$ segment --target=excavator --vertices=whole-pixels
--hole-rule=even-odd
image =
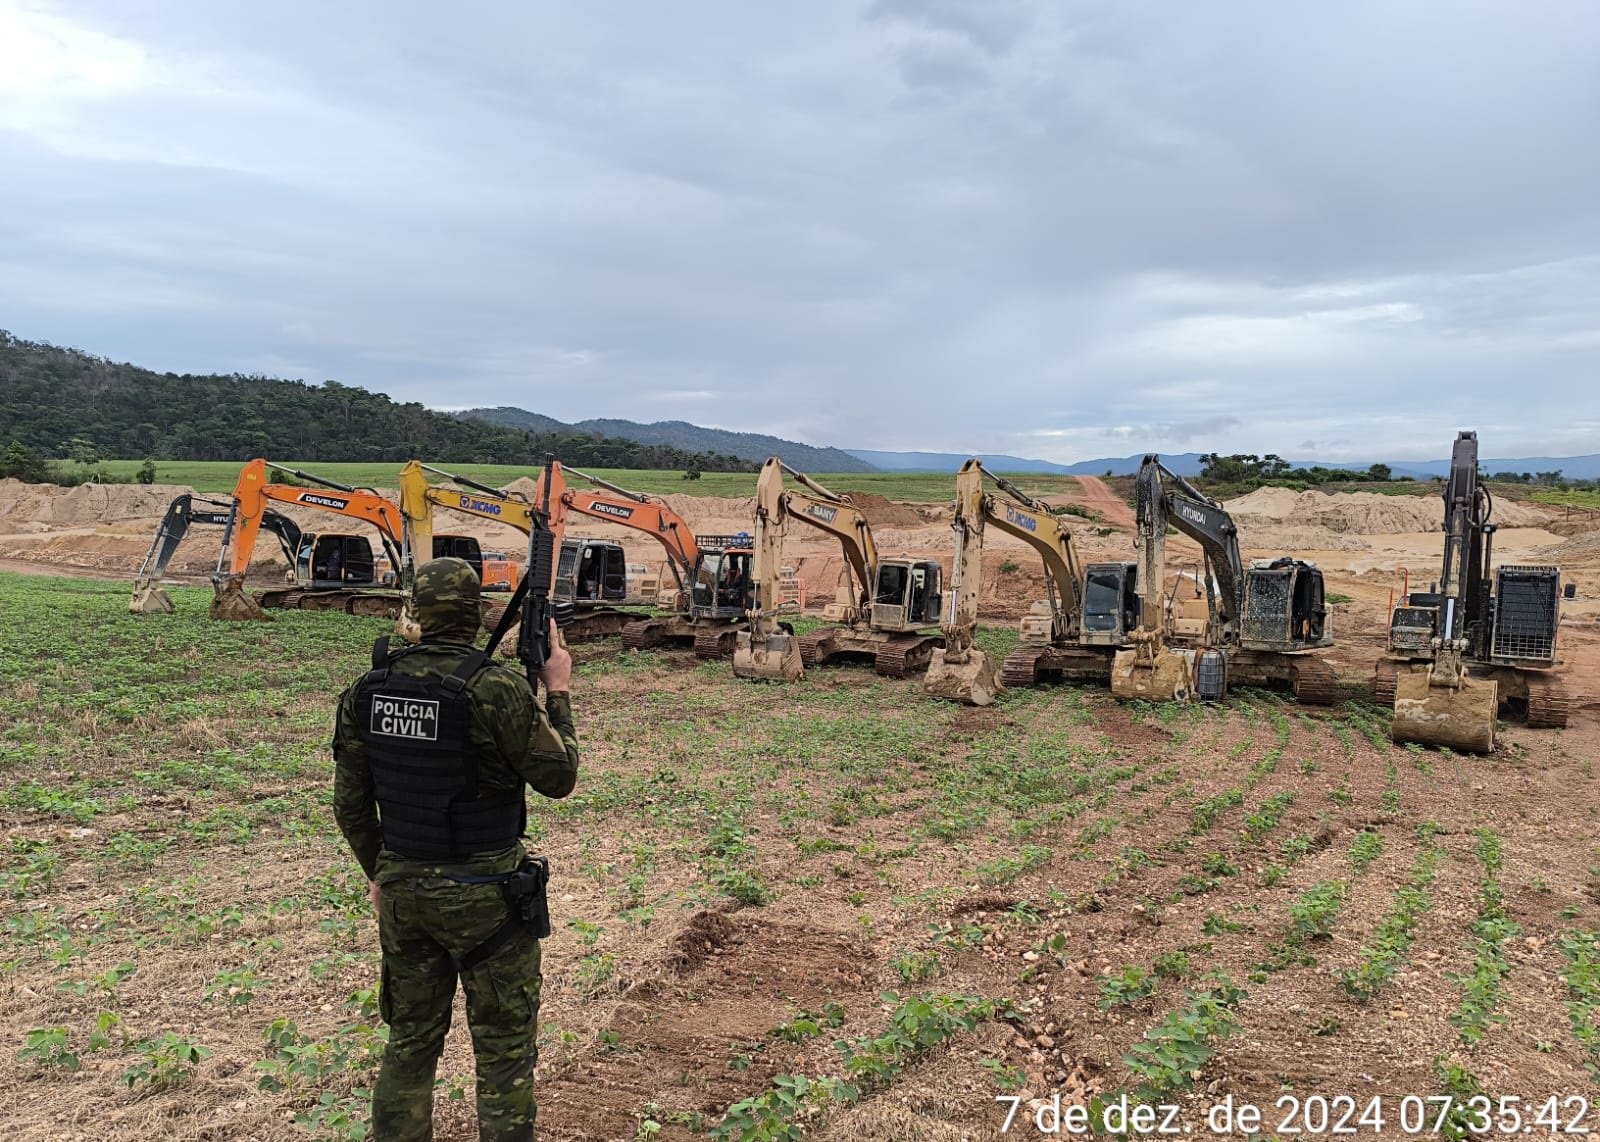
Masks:
[[[787,519],[783,506],[783,464],[776,458],[770,458],[764,465],[758,478],[752,553],[750,606],[747,611],[748,628],[737,632],[732,671],[737,678],[777,681],[800,681],[805,673],[798,642],[791,629],[777,620],[783,541]]]
[[[1110,675],[1112,657],[1138,623],[1139,601],[1135,589],[1135,563],[1091,563],[1080,576],[1071,536],[1045,503],[1031,497],[973,457],[958,472],[954,530],[956,535],[949,601],[943,626],[945,648],[934,651],[923,688],[931,695],[980,706],[990,704],[1002,689],[1069,678],[1105,682]],[[974,645],[984,537],[989,525],[1026,543],[1040,555],[1045,567],[1046,599],[1035,604],[1021,622],[1021,645],[1002,662],[998,674],[986,655]],[[992,481],[1000,493],[988,493],[984,480]]]
[[[762,471],[780,483],[785,473],[811,493],[780,489],[775,499],[779,521],[795,520],[815,528],[839,540],[848,570],[850,598],[824,607],[823,618],[828,624],[799,638],[801,662],[808,668],[842,660],[871,659],[877,674],[900,678],[923,671],[944,640],[942,634],[926,633],[925,628],[936,627],[940,621],[942,565],[934,560],[882,559],[866,517],[847,496],[837,494],[774,457]]]
[[[482,555],[477,540],[462,536],[445,537],[433,534],[433,510],[435,506],[506,525],[529,535],[534,526],[535,507],[526,498],[505,489],[496,489],[458,474],[412,460],[401,471],[399,481],[404,531],[402,584],[409,591],[414,551],[431,549],[435,557],[454,554],[468,559],[461,541],[471,544],[474,565],[482,571]],[[584,641],[618,633],[638,615],[611,606],[626,599],[626,567],[623,547],[606,541],[565,537],[560,508],[555,507],[551,524],[559,548],[551,595],[560,604],[572,604],[572,620],[562,628],[565,641]],[[562,489],[559,462],[551,461],[553,506]],[[447,487],[428,483],[427,473],[443,477],[456,487]],[[486,610],[486,623],[492,627],[500,612],[492,607]]]
[[[571,512],[638,531],[662,544],[677,590],[669,600],[671,613],[632,618],[621,630],[623,647],[641,649],[681,643],[691,643],[698,658],[719,658],[732,654],[739,626],[750,605],[750,567],[752,555],[745,541],[735,536],[696,536],[687,522],[660,499],[632,491],[556,461],[551,465],[554,494],[553,528],[561,535]],[[569,489],[565,477],[568,473],[589,482],[594,489]]]
[[[1138,475],[1136,508],[1138,552],[1137,581],[1140,611],[1139,626],[1129,634],[1130,648],[1118,651],[1112,663],[1112,690],[1118,698],[1163,701],[1220,700],[1232,685],[1288,685],[1301,703],[1330,704],[1338,698],[1334,670],[1310,651],[1333,644],[1322,573],[1313,564],[1287,557],[1242,564],[1235,523],[1223,508],[1163,465],[1157,455],[1146,455]],[[1184,607],[1166,594],[1165,538],[1169,525],[1199,543],[1203,559],[1191,606]]]
[[[229,530],[213,583],[215,594],[210,610],[212,618],[232,620],[265,620],[267,609],[334,609],[356,614],[398,618],[402,600],[397,592],[378,590],[371,543],[360,534],[303,532],[293,539],[289,585],[248,595],[243,588],[258,536],[270,513],[268,502],[305,507],[361,520],[374,526],[393,566],[399,567],[403,525],[398,507],[371,489],[358,488],[255,458],[242,469],[233,494],[234,526]],[[311,488],[268,482],[268,469],[318,485]]]
[[[227,548],[236,519],[236,506],[234,502],[185,493],[174,498],[169,505],[135,580],[129,610],[134,613],[174,613],[174,605],[161,584],[170,562],[192,525],[199,524],[224,528],[223,549]],[[301,539],[300,528],[288,517],[268,509],[263,513],[262,526],[276,535],[289,564],[293,567]]]
[[[1377,664],[1373,689],[1379,700],[1393,703],[1392,739],[1480,753],[1493,752],[1501,703],[1524,715],[1529,727],[1563,728],[1568,721],[1569,696],[1551,672],[1556,665],[1561,587],[1561,570],[1551,565],[1492,565],[1492,497],[1479,476],[1477,432],[1461,431],[1454,442],[1449,478],[1444,487],[1445,533],[1441,579],[1432,591],[1408,593],[1393,613],[1388,631],[1387,658]]]

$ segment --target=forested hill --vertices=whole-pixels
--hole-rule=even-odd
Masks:
[[[538,431],[562,431],[609,436],[618,435],[645,443],[731,455],[758,462],[775,455],[802,471],[825,473],[868,472],[877,470],[874,465],[839,448],[813,446],[768,435],[703,427],[682,421],[640,422],[617,419],[589,419],[569,424],[516,407],[473,408],[456,414],[464,418],[480,420],[507,427]]]
[[[14,441],[38,456],[62,458],[153,458],[191,460],[242,460],[254,457],[335,461],[402,461],[414,457],[437,462],[539,464],[550,451],[569,464],[602,467],[745,471],[757,468],[751,461],[716,452],[558,429],[510,428],[458,417],[330,381],[320,386],[259,376],[163,374],[49,344],[25,341],[0,330],[0,451]]]

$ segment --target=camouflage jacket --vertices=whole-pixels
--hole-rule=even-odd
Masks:
[[[574,789],[579,766],[579,750],[568,693],[553,694],[546,702],[532,691],[526,679],[510,666],[496,662],[477,673],[467,690],[475,702],[468,736],[480,759],[479,782],[492,788],[520,788],[523,782],[548,798],[563,798]],[[355,692],[359,679],[341,694],[332,746],[335,759],[334,818],[368,878],[381,881],[401,876],[444,872],[463,875],[489,874],[513,870],[521,858],[521,846],[448,864],[405,861],[383,850],[373,777],[355,717]],[[459,666],[466,647],[453,643],[431,643],[410,652],[395,662],[394,673],[416,677],[444,679]]]

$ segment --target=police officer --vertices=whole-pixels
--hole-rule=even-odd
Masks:
[[[536,1024],[541,989],[540,946],[534,925],[519,920],[513,888],[535,882],[520,841],[525,826],[524,783],[548,797],[563,798],[574,788],[580,760],[569,695],[571,657],[553,636],[551,655],[539,677],[545,692],[543,703],[518,671],[490,660],[473,646],[480,624],[480,583],[469,563],[453,557],[426,562],[416,573],[413,594],[422,642],[390,653],[383,639],[375,649],[373,668],[341,695],[334,740],[336,821],[367,876],[378,913],[382,961],[381,1011],[391,1030],[373,1097],[373,1134],[379,1142],[430,1140],[434,1075],[449,1026],[458,976],[462,983],[475,1055],[480,1139],[507,1142],[534,1139]]]

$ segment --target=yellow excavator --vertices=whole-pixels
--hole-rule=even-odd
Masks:
[[[1548,565],[1505,565],[1492,567],[1492,497],[1479,478],[1477,433],[1464,430],[1454,442],[1450,474],[1444,488],[1445,526],[1442,578],[1432,591],[1409,593],[1391,615],[1386,658],[1377,664],[1374,687],[1378,699],[1393,702],[1392,739],[1483,753],[1493,751],[1501,705],[1523,714],[1529,727],[1564,728],[1568,719],[1569,696],[1551,672],[1556,665],[1561,589],[1561,569]]]
[[[1310,563],[1287,557],[1242,564],[1235,523],[1223,507],[1161,464],[1159,456],[1146,455],[1138,475],[1136,506],[1140,624],[1128,637],[1132,647],[1118,652],[1112,664],[1112,689],[1117,698],[1161,701],[1220,700],[1232,685],[1288,686],[1304,704],[1332,704],[1339,695],[1333,668],[1310,651],[1334,644],[1321,571]],[[1193,539],[1202,549],[1203,565],[1194,577],[1200,613],[1187,612],[1167,595],[1165,541],[1169,526]]]
[[[777,495],[777,511],[781,521],[793,520],[824,532],[839,541],[847,568],[847,598],[824,607],[824,625],[798,638],[803,666],[810,668],[835,662],[868,659],[878,674],[898,678],[924,671],[935,649],[943,645],[943,635],[927,630],[938,626],[941,610],[942,565],[936,560],[886,559],[880,555],[869,521],[847,496],[835,493],[776,458],[767,462],[776,480],[786,474],[805,488],[806,492],[784,489]]]
[[[470,478],[413,460],[400,473],[401,508],[405,527],[402,587],[409,592],[413,552],[431,549],[434,554],[468,557],[455,541],[468,540],[482,567],[477,539],[450,536],[451,543],[442,546],[433,530],[433,508],[439,507],[512,527],[526,535],[533,531],[536,507],[517,493],[490,487]],[[571,606],[571,619],[563,625],[563,639],[569,642],[584,641],[618,633],[639,615],[615,608],[626,600],[626,555],[620,544],[599,540],[566,536],[558,498],[553,498],[551,525],[558,551],[551,596],[558,605]],[[559,497],[563,489],[558,462],[550,462],[552,497]],[[497,603],[485,603],[485,623],[492,628],[503,610]],[[450,480],[452,488],[428,483],[428,473]]]
[[[1065,679],[1105,682],[1110,674],[1112,657],[1139,621],[1134,563],[1092,563],[1080,574],[1070,533],[1047,506],[997,474],[988,472],[977,458],[966,461],[957,477],[954,554],[949,601],[944,624],[945,648],[934,651],[924,686],[928,694],[975,705],[988,705],[1002,689]],[[997,670],[974,642],[985,531],[991,526],[1022,541],[1039,554],[1045,569],[1046,595],[1021,621],[1021,642]],[[998,492],[988,492],[985,480],[993,482]]]
[[[244,591],[244,581],[263,525],[285,539],[284,533],[270,522],[276,514],[266,505],[273,503],[309,508],[368,523],[376,529],[393,566],[399,566],[403,527],[399,508],[372,489],[358,488],[255,458],[242,469],[233,494],[233,525],[228,529],[213,584],[215,593],[210,610],[212,618],[231,620],[266,620],[268,609],[335,609],[357,614],[396,618],[402,610],[399,592],[379,590],[370,541],[360,534],[303,532],[294,534],[287,586],[259,591],[254,598]],[[270,482],[268,470],[287,474],[317,486],[307,487]]]
[[[797,639],[777,618],[784,532],[787,520],[783,504],[783,463],[775,457],[765,463],[758,478],[752,555],[751,604],[747,612],[748,628],[737,633],[732,672],[738,678],[777,681],[799,681],[805,674]]]

